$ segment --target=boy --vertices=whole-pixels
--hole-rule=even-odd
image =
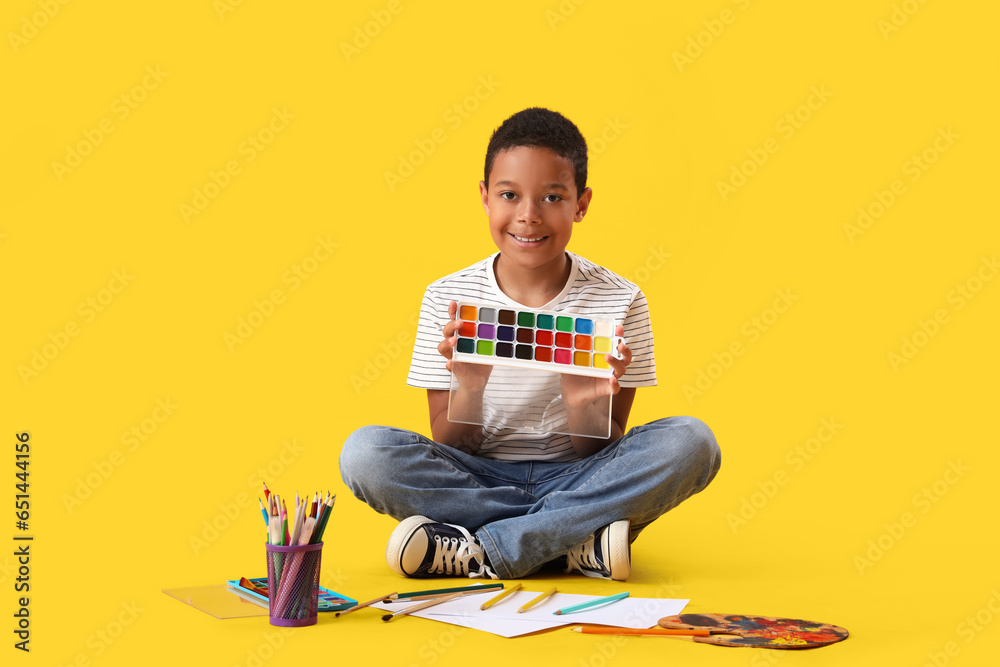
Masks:
[[[430,285],[423,299],[408,384],[427,389],[433,439],[392,427],[370,426],[356,430],[345,442],[340,459],[342,479],[359,499],[401,521],[389,539],[386,555],[390,567],[404,577],[462,576],[513,579],[533,573],[546,563],[565,557],[566,571],[624,581],[631,572],[630,544],[651,521],[707,486],[720,466],[720,453],[713,434],[702,422],[690,417],[667,418],[625,431],[636,387],[656,385],[653,341],[645,297],[636,285],[566,250],[574,224],[583,221],[593,194],[586,185],[587,146],[577,127],[562,115],[542,108],[529,108],[513,115],[494,131],[489,144],[480,195],[498,253]],[[623,323],[615,333],[629,341],[618,346],[623,359],[605,355],[615,374],[611,379],[558,377],[568,419],[575,408],[612,396],[610,439],[519,431],[494,422],[479,426],[447,421],[451,372],[461,381],[461,389],[481,401],[491,373],[516,371],[451,361],[457,339],[456,300],[612,317]],[[533,399],[533,383],[505,381],[491,400],[499,404]]]

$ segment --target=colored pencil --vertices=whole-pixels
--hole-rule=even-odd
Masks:
[[[383,621],[390,621],[397,616],[406,615],[455,599],[462,596],[462,593],[455,593],[426,601],[403,610],[382,616]]]
[[[592,600],[560,609],[552,613],[559,615],[576,612],[600,605],[617,601],[628,597],[630,593],[626,591],[618,594]]]
[[[522,588],[522,584],[519,583],[514,586],[502,592],[489,600],[479,607],[481,611],[485,610],[509,596]]]
[[[384,602],[391,603],[412,602],[440,598],[443,594],[432,594],[391,600],[387,600]],[[461,596],[475,595],[487,592],[492,592],[496,590],[495,588],[479,587],[479,590],[471,590],[458,592]]]
[[[574,631],[586,634],[613,635],[654,636],[701,636],[706,637],[712,634],[710,630],[706,629],[671,629],[654,627],[654,628],[643,629],[589,625],[572,628]]]
[[[336,617],[367,607],[373,604],[387,600],[390,596],[396,594],[393,592],[359,604],[347,609],[336,613],[335,616]]]
[[[283,545],[290,545],[290,537],[288,529],[288,519],[287,508],[283,499],[281,513],[282,523],[282,533]]]
[[[263,503],[259,497],[258,498],[259,506],[265,521],[265,525],[269,524],[268,523],[268,515],[263,505]]]
[[[394,594],[388,602],[402,602],[420,596],[438,596],[457,592],[489,590],[500,588],[504,588],[504,584],[500,582],[495,583],[437,589],[433,589]]]
[[[557,592],[556,586],[538,596],[524,605],[517,609],[517,613],[522,613],[530,609],[536,605],[542,602]]]
[[[321,523],[318,528],[315,543],[321,542],[331,513],[335,503],[336,496],[334,493],[327,502],[327,508],[324,513]]]

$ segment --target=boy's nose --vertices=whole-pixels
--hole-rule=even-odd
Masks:
[[[518,220],[521,222],[532,223],[536,223],[540,222],[540,210],[536,203],[528,199],[523,199],[518,209]]]

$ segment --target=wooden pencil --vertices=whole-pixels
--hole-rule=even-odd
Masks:
[[[707,629],[673,629],[656,627],[647,629],[588,625],[577,627],[572,630],[586,634],[613,635],[652,636],[700,636],[705,637],[710,636],[711,632]]]

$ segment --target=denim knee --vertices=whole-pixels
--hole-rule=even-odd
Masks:
[[[689,416],[671,418],[676,426],[682,429],[682,436],[677,439],[685,444],[685,460],[690,468],[702,471],[706,474],[705,485],[709,483],[716,475],[721,465],[721,451],[713,432],[702,420]]]
[[[357,492],[355,484],[363,484],[367,477],[385,463],[379,451],[380,445],[386,440],[385,436],[390,427],[374,425],[367,425],[356,430],[348,436],[343,445],[339,458],[339,465],[342,479],[348,487]]]

